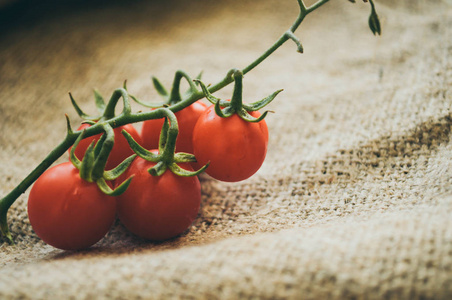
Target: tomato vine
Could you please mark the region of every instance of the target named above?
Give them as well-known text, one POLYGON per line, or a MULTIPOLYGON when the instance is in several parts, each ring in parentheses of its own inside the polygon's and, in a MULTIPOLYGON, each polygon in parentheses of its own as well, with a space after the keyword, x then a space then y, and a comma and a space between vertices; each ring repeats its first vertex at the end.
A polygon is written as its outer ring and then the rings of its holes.
MULTIPOLYGON (((104 111, 103 117, 98 119, 96 123, 92 123, 90 127, 80 130, 73 131, 67 119, 67 134, 61 143, 55 147, 33 171, 9 193, 0 200, 0 231, 7 241, 13 244, 13 239, 9 230, 7 220, 7 214, 9 209, 19 196, 25 192, 47 169, 73 145, 83 132, 85 138, 100 134, 105 130, 105 125, 114 128, 133 123, 168 117, 168 110, 174 113, 178 112, 205 97, 205 94, 211 94, 225 87, 233 82, 238 69, 231 69, 222 80, 217 83, 199 90, 189 75, 182 71, 177 71, 171 92, 167 92, 156 78, 153 79, 154 85, 159 93, 166 98, 167 109, 158 109, 146 112, 131 112, 130 99, 142 104, 147 105, 128 93, 126 85, 115 90, 107 104, 103 103, 99 95, 95 94, 96 105, 104 111), (183 97, 178 89, 182 78, 190 84, 190 89, 183 97), (114 112, 119 100, 123 102, 123 111, 115 117, 114 112)), ((298 52, 303 53, 303 47, 295 32, 306 16, 326 4, 330 0, 319 0, 310 6, 306 6, 303 0, 297 0, 299 8, 299 14, 290 28, 280 36, 278 40, 272 45, 260 56, 238 72, 245 74, 251 71, 285 43, 290 40, 295 43, 298 52)), ((371 4, 371 12, 368 23, 371 30, 374 34, 381 34, 381 28, 373 0, 362 0, 371 4)), ((86 117, 76 104, 71 95, 71 99, 79 115, 86 117)))

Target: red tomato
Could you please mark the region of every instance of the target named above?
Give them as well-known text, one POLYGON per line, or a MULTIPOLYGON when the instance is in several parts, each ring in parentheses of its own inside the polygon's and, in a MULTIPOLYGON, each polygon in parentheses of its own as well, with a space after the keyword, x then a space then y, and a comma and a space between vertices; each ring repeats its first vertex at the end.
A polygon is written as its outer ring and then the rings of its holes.
MULTIPOLYGON (((141 158, 137 157, 123 176, 127 177, 134 175, 130 185, 126 192, 118 197, 118 214, 119 218, 126 228, 136 235, 149 240, 160 241, 172 238, 184 232, 190 226, 197 216, 200 207, 201 197, 201 187, 197 176, 189 177, 181 177, 174 174, 168 169, 162 176, 153 176, 149 174, 147 170, 156 164, 148 161, 141 158)), ((180 167, 188 170, 192 170, 189 164, 180 164, 180 167)))
MULTIPOLYGON (((202 113, 207 109, 207 105, 201 101, 197 101, 184 109, 175 113, 178 122, 179 132, 176 144, 176 151, 179 152, 193 153, 192 137, 192 133, 197 120, 202 113)), ((164 119, 155 119, 142 122, 143 124, 141 134, 141 138, 143 142, 143 147, 147 149, 157 149, 158 147, 160 132, 163 125, 164 119)))
POLYGON ((75 250, 87 248, 99 241, 108 231, 115 220, 116 208, 115 198, 106 195, 101 192, 95 183, 90 183, 80 178, 79 172, 69 161, 55 166, 49 169, 40 176, 31 189, 28 201, 28 213, 30 222, 35 233, 46 243, 60 249, 69 250, 75 250))
MULTIPOLYGON (((114 141, 114 146, 111 152, 106 165, 106 170, 110 170, 114 168, 120 164, 124 159, 128 157, 134 153, 127 142, 127 141, 121 132, 123 128, 141 145, 141 138, 138 132, 131 123, 126 125, 121 126, 114 129, 115 138, 114 141)), ((86 138, 80 141, 80 142, 75 150, 75 154, 78 159, 82 160, 86 150, 92 141, 98 141, 102 134, 98 134, 91 137, 86 138)), ((91 126, 88 124, 82 124, 77 130, 82 130, 91 126)))
MULTIPOLYGON (((215 112, 214 106, 210 106, 199 118, 193 132, 193 138, 194 154, 199 164, 204 165, 210 161, 210 166, 206 169, 206 173, 218 180, 229 182, 234 182, 246 179, 253 175, 261 166, 264 161, 266 155, 268 142, 268 129, 264 119, 257 123, 252 123, 244 121, 236 114, 226 118, 219 117, 215 112)), ((256 118, 260 116, 260 112, 250 112, 251 115, 256 118)))

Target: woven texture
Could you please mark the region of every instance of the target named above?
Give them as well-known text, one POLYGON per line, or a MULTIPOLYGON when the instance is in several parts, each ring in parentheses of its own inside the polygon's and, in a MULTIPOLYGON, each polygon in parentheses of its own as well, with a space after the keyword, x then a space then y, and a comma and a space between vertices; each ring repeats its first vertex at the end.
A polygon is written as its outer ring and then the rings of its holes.
MULTIPOLYGON (((77 252, 63 252, 45 244, 33 233, 26 214, 27 191, 9 211, 10 228, 17 244, 12 247, 0 240, 0 298, 73 299, 191 298, 336 299, 452 299, 452 143, 450 138, 452 121, 452 6, 450 1, 377 1, 377 8, 382 21, 383 36, 374 38, 367 25, 370 5, 342 0, 329 3, 308 17, 297 32, 305 48, 305 54, 297 54, 295 45, 290 41, 244 78, 244 95, 251 103, 283 87, 285 89, 268 108, 275 112, 266 118, 270 133, 268 157, 260 171, 250 179, 237 183, 221 183, 202 174, 202 206, 198 218, 187 232, 176 239, 161 243, 150 243, 129 234, 118 221, 105 238, 89 250, 77 252)), ((6 194, 26 176, 65 135, 65 112, 75 125, 80 121, 72 109, 67 94, 69 90, 87 112, 94 112, 92 88, 97 88, 106 98, 127 79, 129 91, 147 101, 157 101, 157 93, 151 89, 149 77, 156 74, 168 87, 176 70, 183 69, 194 76, 203 70, 204 82, 215 83, 232 67, 242 68, 255 59, 289 28, 297 13, 296 0, 238 1, 205 1, 134 2, 61 13, 33 21, 0 36, 0 195, 6 194)), ((232 88, 228 87, 215 94, 225 98, 230 96, 232 88)))

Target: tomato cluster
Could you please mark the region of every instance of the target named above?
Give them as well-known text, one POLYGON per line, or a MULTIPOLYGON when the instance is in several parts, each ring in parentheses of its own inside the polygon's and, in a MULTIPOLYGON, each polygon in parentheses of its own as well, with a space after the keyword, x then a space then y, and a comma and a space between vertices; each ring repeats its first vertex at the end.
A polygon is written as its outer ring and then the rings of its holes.
MULTIPOLYGON (((107 104, 99 92, 94 91, 95 103, 100 115, 90 116, 83 112, 69 92, 71 101, 78 115, 88 123, 81 126, 79 131, 93 124, 96 128, 87 129, 88 135, 96 133, 101 126, 106 134, 93 136, 80 142, 82 134, 73 132, 68 118, 68 133, 65 139, 15 188, 0 200, 0 232, 9 242, 13 242, 7 223, 7 211, 18 197, 37 179, 36 183, 30 193, 29 206, 30 221, 37 234, 50 244, 63 249, 78 249, 87 247, 99 240, 111 226, 113 215, 118 215, 121 220, 132 232, 147 239, 158 240, 170 238, 183 232, 194 219, 200 203, 200 184, 197 177, 184 178, 197 175, 209 166, 206 173, 215 179, 230 182, 240 181, 249 178, 261 167, 266 155, 268 139, 268 130, 264 120, 268 110, 261 115, 257 111, 269 104, 282 89, 259 101, 247 105, 242 102, 242 83, 243 75, 253 69, 287 41, 291 40, 296 44, 298 52, 303 53, 303 46, 294 33, 306 16, 327 2, 323 0, 308 7, 302 1, 298 1, 300 8, 298 17, 291 27, 271 47, 244 69, 231 69, 221 81, 207 88, 200 80, 202 71, 194 81, 185 71, 177 70, 169 93, 156 77, 151 78, 156 90, 165 100, 157 105, 142 102, 128 92, 125 81, 122 88, 116 89, 107 104), (130 98, 144 107, 177 111, 178 122, 174 117, 172 123, 156 119, 161 113, 131 113, 130 98), (43 172, 64 153, 68 143, 77 136, 78 149, 69 152, 72 164, 61 164, 43 172), (234 81, 234 90, 230 102, 214 98, 210 93, 221 89, 234 81), (180 122, 180 138, 163 141, 163 137, 170 136, 170 130, 160 132, 158 128, 172 126, 180 122), (147 119, 154 119, 143 123, 141 136, 130 123, 139 122, 147 119), (179 88, 183 79, 190 86, 183 96, 179 88), (122 98, 123 107, 122 113, 116 117, 117 102, 122 98), (214 105, 209 108, 198 100, 204 96, 214 105), (119 124, 129 124, 112 130, 119 124), (140 149, 135 145, 143 145, 146 149, 140 149), (123 178, 116 180, 125 172, 123 178)), ((368 24, 374 34, 381 34, 380 22, 372 0, 363 0, 372 6, 368 24)), ((171 132, 179 132, 176 126, 171 132)))
MULTIPOLYGON (((101 239, 108 231, 117 215, 126 228, 138 236, 155 241, 165 240, 181 234, 192 224, 198 213, 201 201, 201 186, 197 177, 180 177, 168 170, 161 176, 151 176, 147 170, 157 164, 137 157, 121 177, 121 181, 133 176, 130 186, 122 195, 114 197, 103 194, 96 185, 80 178, 79 171, 69 162, 54 166, 45 172, 35 183, 30 193, 28 204, 28 210, 30 222, 37 235, 45 242, 57 248, 71 250, 87 248, 101 239)), ((198 159, 198 165, 210 164, 206 171, 211 177, 224 181, 237 181, 245 179, 255 173, 264 160, 267 147, 268 131, 264 120, 258 123, 248 123, 236 116, 222 118, 215 114, 214 106, 208 107, 204 104, 196 103, 196 109, 190 106, 176 114, 181 129, 176 149, 192 149, 198 159), (197 118, 189 117, 195 110, 200 112, 197 118)), ((106 169, 111 169, 133 152, 123 135, 115 128, 115 144, 109 157, 106 169)), ((131 124, 124 128, 138 143, 150 143, 159 132, 157 122, 163 124, 162 120, 145 121, 140 136, 131 124)), ((90 142, 100 139, 100 134, 82 140, 75 149, 76 157, 82 158, 90 142)), ((147 146, 158 154, 158 141, 147 146)), ((179 166, 187 170, 193 170, 191 164, 185 163, 179 166)), ((85 124, 80 129, 90 126, 85 124)))
MULTIPOLYGON (((52 246, 63 249, 72 250, 87 248, 101 239, 108 231, 117 216, 123 225, 132 233, 147 240, 160 241, 176 237, 188 229, 197 216, 201 205, 201 185, 197 175, 204 170, 213 178, 221 181, 234 182, 245 180, 257 172, 266 157, 268 138, 268 129, 263 116, 257 110, 271 101, 279 91, 261 101, 246 105, 241 102, 241 72, 235 77, 236 87, 232 100, 223 101, 212 96, 205 85, 199 82, 207 99, 214 104, 209 107, 200 100, 175 113, 167 108, 159 108, 157 114, 165 117, 143 122, 140 134, 131 124, 113 129, 109 126, 105 131, 105 137, 100 134, 83 139, 81 135, 70 151, 71 162, 60 164, 48 170, 37 180, 30 193, 28 207, 30 223, 39 237, 52 246), (103 163, 100 172, 95 170, 99 159, 103 163), (108 144, 107 157, 101 148, 108 144), (101 192, 96 185, 105 190, 108 195, 101 192), (111 180, 108 187, 105 179, 111 180), (116 193, 111 188, 122 190, 116 193)), ((92 125, 84 124, 78 130, 82 130, 92 125)))

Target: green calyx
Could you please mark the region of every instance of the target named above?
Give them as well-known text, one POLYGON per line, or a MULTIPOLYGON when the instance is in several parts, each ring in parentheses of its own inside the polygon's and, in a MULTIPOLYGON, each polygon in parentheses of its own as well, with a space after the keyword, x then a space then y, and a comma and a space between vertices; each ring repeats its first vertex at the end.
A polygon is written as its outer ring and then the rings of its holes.
POLYGON ((215 97, 211 94, 205 84, 198 80, 194 80, 199 83, 205 96, 209 102, 215 105, 215 111, 218 116, 225 118, 232 116, 233 114, 237 114, 242 120, 249 122, 259 122, 265 118, 269 111, 265 111, 262 115, 257 118, 252 116, 249 112, 258 110, 264 107, 274 100, 277 95, 282 91, 282 89, 278 90, 269 96, 261 100, 248 104, 244 104, 242 96, 243 86, 243 74, 240 70, 234 69, 229 72, 234 80, 234 89, 231 101, 225 101, 215 97))
MULTIPOLYGON (((106 182, 116 179, 125 172, 128 167, 136 156, 135 154, 127 158, 115 168, 111 170, 105 171, 105 167, 109 155, 114 145, 114 132, 111 126, 106 123, 101 125, 105 132, 97 142, 98 143, 92 142, 87 149, 83 158, 81 161, 75 156, 75 150, 79 143, 84 137, 85 130, 79 135, 70 152, 70 159, 73 165, 79 170, 81 178, 87 181, 96 183, 100 190, 104 193, 110 196, 117 196, 123 193, 128 187, 131 181, 131 177, 120 184, 116 189, 112 189, 106 182)), ((69 122, 67 118, 68 128, 68 132, 72 133, 69 122)))
POLYGON ((126 115, 126 116, 131 114, 131 108, 129 99, 129 95, 125 87, 125 82, 124 84, 124 88, 119 88, 114 91, 108 103, 105 103, 105 101, 101 94, 96 90, 94 90, 94 98, 96 107, 99 113, 99 115, 92 116, 85 113, 79 106, 73 97, 71 93, 69 93, 70 99, 73 106, 79 116, 87 123, 98 122, 98 121, 107 120, 111 119, 115 117, 115 109, 118 102, 121 97, 123 100, 123 109, 121 115, 126 115))
MULTIPOLYGON (((152 77, 152 80, 154 87, 159 95, 163 98, 163 102, 159 103, 147 103, 143 101, 132 95, 130 96, 134 101, 143 106, 150 108, 156 108, 167 107, 173 105, 182 101, 182 99, 186 99, 190 97, 194 94, 200 93, 195 83, 191 77, 185 72, 179 69, 175 74, 175 75, 170 93, 156 77, 152 77), (182 79, 185 79, 189 85, 189 87, 183 95, 182 95, 180 91, 180 87, 182 79)), ((196 78, 196 79, 200 79, 202 75, 202 71, 196 78)), ((124 89, 128 90, 127 89, 125 81, 124 83, 124 89)))
POLYGON ((172 111, 166 108, 158 108, 165 116, 165 121, 160 134, 158 154, 147 150, 137 143, 127 131, 123 130, 122 133, 124 135, 133 151, 140 157, 148 161, 156 163, 156 165, 150 168, 148 171, 152 176, 161 176, 168 169, 176 175, 186 177, 199 175, 201 173, 208 167, 208 164, 196 171, 188 171, 178 166, 179 163, 185 163, 196 162, 196 157, 192 154, 180 152, 181 153, 175 153, 175 148, 178 131, 178 126, 176 117, 172 111))

